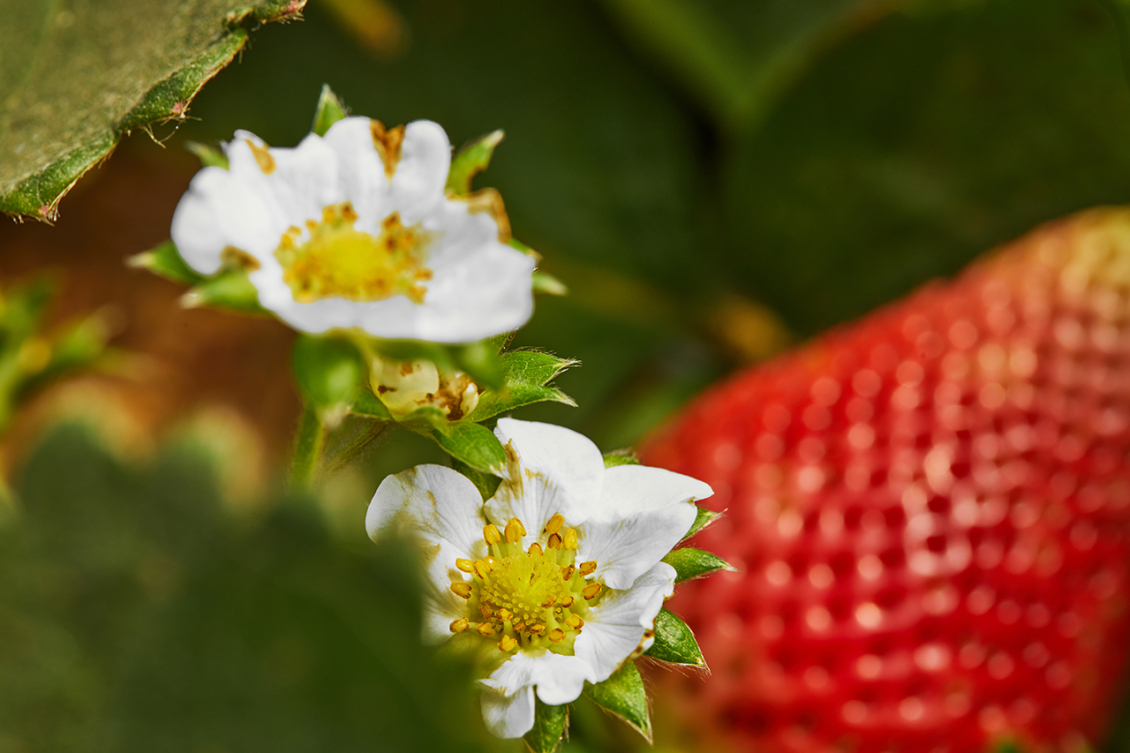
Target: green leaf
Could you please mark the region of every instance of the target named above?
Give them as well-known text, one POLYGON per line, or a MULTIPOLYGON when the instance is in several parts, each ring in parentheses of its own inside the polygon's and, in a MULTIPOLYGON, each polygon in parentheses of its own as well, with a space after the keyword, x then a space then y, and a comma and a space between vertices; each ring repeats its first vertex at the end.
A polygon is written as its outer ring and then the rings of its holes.
POLYGON ((366 392, 368 368, 354 344, 345 338, 300 334, 293 345, 292 364, 297 384, 306 403, 315 407, 321 412, 337 412, 343 414, 347 406, 351 406, 359 396, 366 392))
POLYGON ((246 269, 230 268, 223 270, 213 277, 207 278, 193 287, 181 298, 181 304, 187 308, 202 307, 210 307, 229 310, 243 313, 266 314, 270 313, 259 304, 257 290, 250 281, 246 269))
POLYGON ((488 500, 493 497, 501 481, 499 477, 471 466, 453 457, 452 464, 454 469, 468 478, 478 489, 484 501, 488 500))
POLYGON ((505 386, 503 390, 491 390, 482 394, 475 409, 468 417, 469 421, 482 422, 500 414, 522 406, 545 401, 559 402, 568 405, 575 405, 571 398, 555 388, 545 385, 557 375, 578 362, 535 351, 516 351, 501 355, 505 386))
POLYGON ((683 538, 684 541, 715 521, 723 515, 723 513, 711 511, 705 508, 699 507, 697 513, 696 518, 691 527, 683 538))
POLYGON ((676 569, 676 583, 701 577, 723 570, 734 571, 734 568, 722 559, 711 553, 691 548, 679 548, 672 551, 661 560, 676 569))
POLYGON ((247 40, 247 33, 237 26, 245 19, 257 23, 298 13, 304 1, 195 0, 184 4, 155 0, 84 4, 47 3, 40 0, 8 0, 3 7, 5 21, 0 27, 0 93, 0 155, 0 211, 50 221, 56 217, 59 200, 82 175, 106 157, 125 133, 157 123, 185 118, 188 105, 200 88, 238 53, 247 40))
POLYGON ((692 631, 680 618, 665 609, 661 609, 655 620, 655 642, 644 654, 650 657, 665 662, 697 666, 705 668, 705 662, 692 631))
POLYGON ((539 271, 535 271, 532 277, 533 292, 556 296, 565 296, 569 292, 567 286, 555 277, 547 273, 539 271))
POLYGON ((188 141, 185 145, 186 149, 195 155, 201 162, 203 167, 219 167, 226 170, 230 168, 230 162, 224 152, 208 145, 193 141, 188 141))
POLYGON ((640 461, 637 455, 631 450, 619 450, 603 454, 604 465, 606 469, 622 465, 639 465, 640 461))
POLYGON ((333 124, 347 117, 348 113, 344 105, 332 90, 328 84, 324 84, 318 101, 311 131, 320 136, 324 136, 333 124))
POLYGON ((497 130, 462 147, 452 160, 445 188, 446 192, 459 196, 470 194, 472 180, 475 175, 488 167, 495 148, 504 136, 503 130, 497 130))
POLYGON ((189 266, 180 255, 174 243, 170 239, 151 250, 127 258, 127 264, 132 267, 146 270, 171 281, 191 286, 205 283, 206 277, 198 273, 189 266))
POLYGON ((636 730, 651 744, 652 734, 646 690, 639 672, 633 661, 627 661, 620 669, 605 681, 595 685, 586 683, 583 693, 599 706, 608 712, 622 719, 636 730))
POLYGON ((568 705, 552 706, 546 705, 540 699, 536 701, 534 726, 523 738, 526 745, 532 753, 552 753, 557 750, 568 723, 568 705))
POLYGON ((488 340, 483 340, 460 347, 456 352, 456 362, 458 366, 480 384, 495 390, 502 389, 504 385, 504 366, 497 349, 488 340))
POLYGON ((480 424, 468 422, 461 422, 433 430, 430 435, 443 449, 455 458, 471 467, 486 471, 503 467, 506 460, 505 450, 496 436, 488 429, 480 424))

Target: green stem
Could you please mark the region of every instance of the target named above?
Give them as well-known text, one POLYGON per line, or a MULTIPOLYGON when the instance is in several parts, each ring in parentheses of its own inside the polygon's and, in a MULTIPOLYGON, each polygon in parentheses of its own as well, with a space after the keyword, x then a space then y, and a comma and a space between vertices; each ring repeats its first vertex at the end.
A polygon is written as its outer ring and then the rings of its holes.
POLYGON ((315 409, 306 404, 300 421, 293 450, 290 481, 294 489, 309 489, 320 467, 325 441, 325 427, 319 418, 315 409))

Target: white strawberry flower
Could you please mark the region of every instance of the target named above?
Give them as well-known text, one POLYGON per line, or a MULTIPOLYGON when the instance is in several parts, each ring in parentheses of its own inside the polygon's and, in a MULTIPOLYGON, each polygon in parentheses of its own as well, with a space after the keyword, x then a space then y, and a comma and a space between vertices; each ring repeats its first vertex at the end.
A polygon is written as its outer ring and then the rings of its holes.
POLYGON ((695 501, 713 494, 708 484, 670 471, 637 465, 621 465, 606 469, 599 449, 587 438, 562 427, 503 418, 494 430, 509 456, 496 494, 485 503, 475 486, 464 476, 445 466, 422 465, 383 480, 368 509, 366 527, 374 541, 394 531, 414 533, 423 539, 427 579, 424 630, 427 641, 438 643, 454 638, 486 645, 493 660, 481 684, 484 719, 492 734, 506 738, 521 737, 533 727, 536 697, 549 706, 575 701, 585 684, 605 681, 626 661, 649 649, 654 640, 654 619, 675 586, 676 570, 660 560, 682 539, 696 518, 695 501))
POLYGON ((497 192, 483 192, 467 197, 448 197, 444 190, 451 161, 451 145, 442 127, 431 121, 416 121, 387 131, 378 121, 350 116, 334 124, 324 137, 311 133, 295 148, 271 148, 250 132, 238 131, 225 150, 231 168, 205 167, 195 177, 173 216, 171 235, 183 259, 196 271, 209 276, 231 262, 247 266, 261 304, 295 328, 310 333, 355 328, 381 338, 404 338, 449 343, 470 342, 518 328, 532 314, 532 258, 509 246, 509 224, 497 192))

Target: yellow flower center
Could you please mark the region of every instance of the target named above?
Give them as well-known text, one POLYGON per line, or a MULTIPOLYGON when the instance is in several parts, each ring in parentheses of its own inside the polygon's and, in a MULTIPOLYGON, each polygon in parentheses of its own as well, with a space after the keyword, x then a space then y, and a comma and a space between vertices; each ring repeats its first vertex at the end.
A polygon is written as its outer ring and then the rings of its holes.
POLYGON ((493 524, 484 527, 484 539, 491 554, 480 560, 456 560, 456 568, 471 575, 470 581, 456 578, 450 590, 468 601, 469 615, 452 621, 450 628, 453 633, 472 631, 497 643, 501 652, 511 652, 518 648, 546 648, 556 653, 570 654, 592 605, 604 588, 599 581, 589 579, 598 567, 594 560, 576 565, 577 534, 574 528, 561 532, 564 517, 556 513, 541 533, 545 543, 536 542, 523 552, 520 541, 527 531, 519 519, 512 518, 501 532, 493 524))
POLYGON ((304 230, 293 225, 284 233, 274 254, 284 269, 284 280, 291 289, 296 301, 306 303, 333 297, 362 302, 382 300, 402 294, 416 304, 423 304, 426 289, 422 283, 431 279, 432 271, 425 266, 427 249, 433 235, 416 226, 405 227, 396 211, 383 220, 378 236, 353 228, 358 216, 349 202, 324 207, 322 221, 307 220, 306 225, 307 238, 303 240, 304 230))

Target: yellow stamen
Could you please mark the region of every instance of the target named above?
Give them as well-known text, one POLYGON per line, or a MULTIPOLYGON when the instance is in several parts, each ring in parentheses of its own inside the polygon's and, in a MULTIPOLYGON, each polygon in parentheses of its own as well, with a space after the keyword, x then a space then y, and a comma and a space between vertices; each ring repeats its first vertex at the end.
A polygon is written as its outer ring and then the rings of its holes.
POLYGON ((512 626, 516 632, 521 632, 526 629, 526 625, 524 622, 520 622, 512 626))
POLYGON ((585 586, 582 590, 585 599, 590 600, 594 598, 599 594, 603 587, 601 583, 597 582, 592 582, 585 586))
POLYGON ((456 568, 465 573, 472 573, 474 564, 471 560, 460 558, 455 560, 456 568))
POLYGON ((580 564, 579 570, 582 576, 587 576, 593 573, 597 568, 597 561, 587 561, 580 564))
POLYGON ((451 591, 462 598, 467 599, 470 597, 472 590, 471 584, 463 581, 458 581, 451 584, 450 589, 451 591))
POLYGON ((578 546, 578 536, 576 530, 572 528, 568 528, 565 532, 563 539, 563 545, 566 550, 577 550, 578 546))
POLYGON ((507 543, 518 543, 526 533, 524 526, 518 518, 511 518, 509 522, 506 524, 504 532, 507 543))
POLYGON ((548 635, 549 640, 553 642, 560 642, 564 640, 566 636, 566 632, 559 628, 554 628, 548 635))
POLYGON ((564 523, 564 518, 560 513, 556 513, 550 519, 543 530, 543 533, 552 534, 550 535, 556 534, 562 527, 564 523))
POLYGON ((535 635, 539 635, 546 631, 546 626, 541 624, 536 624, 528 627, 528 632, 535 635))
POLYGON ((577 615, 573 614, 566 618, 565 623, 571 628, 578 631, 584 624, 583 619, 577 615))
POLYGON ((514 649, 517 645, 517 641, 512 637, 508 635, 504 635, 499 643, 499 649, 503 652, 508 652, 514 649))
POLYGON ((576 570, 576 569, 573 565, 569 565, 562 568, 562 576, 563 580, 567 581, 571 580, 576 570))
POLYGON ((500 608, 495 614, 499 619, 505 622, 512 620, 513 616, 512 612, 504 608, 500 608))
POLYGON ((498 529, 494 524, 488 524, 483 529, 483 535, 484 539, 488 545, 494 545, 500 543, 502 540, 502 535, 498 529))
POLYGON ((494 616, 490 608, 485 605, 480 605, 480 613, 484 619, 489 620, 494 616))
POLYGON ((542 607, 547 609, 553 607, 557 603, 558 597, 551 594, 541 605, 542 607))
POLYGON ((480 623, 476 625, 476 629, 479 634, 485 637, 496 635, 496 630, 492 624, 488 623, 480 623))
POLYGON ((571 607, 575 600, 573 596, 569 595, 561 599, 559 603, 561 607, 566 608, 571 607))
POLYGON ((484 560, 478 560, 473 563, 474 572, 482 579, 486 579, 489 572, 493 569, 491 565, 484 560))
POLYGON ((562 547, 562 537, 556 533, 552 533, 549 537, 546 545, 548 549, 556 550, 562 547))
POLYGON ((460 633, 466 630, 469 626, 469 619, 465 617, 461 617, 451 622, 450 626, 450 631, 453 633, 460 633))
POLYGON ((528 553, 533 556, 543 556, 543 550, 541 545, 535 542, 536 543, 531 544, 528 550, 528 553))

